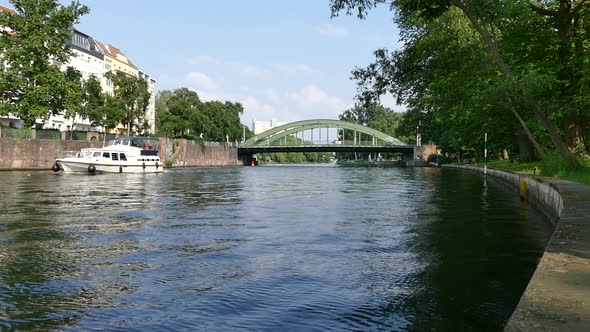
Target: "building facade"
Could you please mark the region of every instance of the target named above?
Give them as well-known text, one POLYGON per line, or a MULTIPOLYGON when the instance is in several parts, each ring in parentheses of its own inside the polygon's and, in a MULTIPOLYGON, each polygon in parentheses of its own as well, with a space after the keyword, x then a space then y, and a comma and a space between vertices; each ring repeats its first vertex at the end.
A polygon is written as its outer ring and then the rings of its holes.
POLYGON ((151 134, 156 132, 155 119, 155 109, 156 87, 156 82, 154 78, 150 75, 139 70, 139 77, 147 81, 148 86, 148 90, 150 93, 150 99, 149 104, 146 111, 145 118, 149 125, 151 134))
POLYGON ((269 121, 256 121, 254 118, 252 121, 252 130, 254 133, 256 135, 273 128, 287 124, 287 122, 280 122, 276 119, 272 119, 269 121))
MULTIPOLYGON (((138 67, 124 54, 117 48, 109 44, 100 43, 90 36, 78 30, 73 28, 68 42, 72 55, 67 63, 59 64, 63 71, 68 67, 72 67, 81 73, 84 80, 94 76, 100 80, 103 93, 113 95, 113 82, 104 75, 110 71, 115 72, 119 71, 135 77, 140 77, 147 81, 150 94, 150 102, 145 114, 145 118, 149 124, 151 133, 155 133, 155 107, 156 81, 152 76, 140 71, 138 67)), ((74 130, 91 131, 104 131, 104 128, 92 126, 89 120, 77 116, 73 119, 67 118, 62 114, 58 115, 52 115, 47 119, 37 119, 36 128, 51 129, 58 129, 62 131, 74 130)), ((23 126, 23 121, 16 117, 10 116, 0 116, 0 124, 8 126, 19 127, 23 126)), ((13 10, 0 5, 0 10, 14 14, 13 10)), ((115 130, 121 133, 125 131, 125 127, 121 125, 115 130)), ((0 27, 3 32, 7 32, 6 28, 0 27)), ((14 32, 8 31, 9 35, 14 32)))
MULTIPOLYGON (((71 48, 72 54, 67 63, 61 65, 61 70, 65 71, 67 67, 72 67, 81 73, 83 80, 87 80, 92 76, 100 80, 103 75, 103 55, 96 42, 91 36, 83 33, 76 29, 73 29, 68 44, 71 48)), ((102 127, 94 127, 88 119, 82 118, 78 115, 74 118, 67 118, 62 114, 50 116, 48 120, 37 120, 38 125, 44 129, 58 129, 62 131, 76 130, 83 131, 102 131, 102 127)))

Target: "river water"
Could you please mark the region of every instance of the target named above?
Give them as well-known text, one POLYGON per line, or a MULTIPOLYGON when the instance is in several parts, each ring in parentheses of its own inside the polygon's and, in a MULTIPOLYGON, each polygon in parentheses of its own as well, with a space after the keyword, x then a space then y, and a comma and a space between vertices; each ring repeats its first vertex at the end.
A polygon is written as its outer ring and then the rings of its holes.
POLYGON ((163 174, 56 175, 49 172, 0 172, 0 330, 118 330, 135 331, 180 330, 219 331, 236 330, 251 331, 298 330, 302 331, 383 330, 459 330, 492 331, 501 330, 524 290, 552 229, 549 221, 498 182, 471 173, 445 169, 349 168, 330 166, 279 166, 184 170, 171 170, 163 174))

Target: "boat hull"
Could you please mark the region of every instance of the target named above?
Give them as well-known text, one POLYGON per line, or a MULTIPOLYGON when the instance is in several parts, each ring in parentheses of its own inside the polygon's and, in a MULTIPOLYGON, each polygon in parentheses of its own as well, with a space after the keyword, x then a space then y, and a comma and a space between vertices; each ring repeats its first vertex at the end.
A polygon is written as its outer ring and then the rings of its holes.
POLYGON ((64 172, 69 173, 138 173, 163 173, 163 166, 157 162, 144 162, 140 163, 136 162, 106 164, 91 160, 80 160, 80 158, 66 158, 62 159, 57 159, 56 162, 64 172))

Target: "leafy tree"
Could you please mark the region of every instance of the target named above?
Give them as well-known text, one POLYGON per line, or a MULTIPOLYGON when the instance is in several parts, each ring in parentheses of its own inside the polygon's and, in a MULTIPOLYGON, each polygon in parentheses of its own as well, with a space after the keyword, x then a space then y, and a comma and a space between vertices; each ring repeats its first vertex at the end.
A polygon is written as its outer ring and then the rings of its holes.
POLYGON ((67 41, 70 36, 70 29, 78 20, 80 16, 89 12, 88 8, 75 1, 67 6, 62 5, 56 0, 10 0, 16 14, 0 12, 0 26, 11 28, 13 33, 5 30, 0 38, 0 52, 4 61, 0 61, 0 114, 6 115, 10 113, 22 119, 26 125, 32 126, 38 118, 47 119, 50 114, 56 114, 72 107, 74 94, 70 94, 71 83, 60 70, 59 63, 66 63, 70 55, 70 51, 67 46, 67 41))
POLYGON ((180 88, 173 91, 163 91, 159 93, 156 102, 156 115, 159 131, 163 134, 172 137, 178 138, 182 137, 196 139, 203 139, 222 142, 228 141, 241 141, 244 128, 240 121, 240 116, 243 112, 243 108, 240 103, 213 101, 201 102, 197 93, 187 88, 180 88))
POLYGON ((115 128, 126 119, 125 109, 126 105, 124 100, 120 98, 106 94, 105 97, 104 106, 98 109, 102 117, 102 123, 105 128, 115 128))
POLYGON ((59 93, 65 99, 61 102, 65 108, 65 117, 73 119, 73 126, 75 126, 75 122, 76 116, 82 117, 86 116, 82 112, 83 108, 81 107, 83 98, 82 75, 80 72, 72 67, 67 67, 65 73, 65 80, 64 84, 61 88, 64 90, 59 93))
MULTIPOLYGON (((361 124, 380 131, 394 137, 397 136, 397 132, 399 124, 402 119, 402 114, 394 112, 394 111, 379 104, 371 103, 363 105, 361 104, 356 105, 350 109, 345 111, 339 116, 340 120, 361 124)), ((352 136, 344 138, 348 140, 352 139, 352 136)), ((353 135, 347 132, 346 135, 353 135)))
MULTIPOLYGON (((585 119, 579 105, 585 102, 584 98, 572 95, 572 91, 580 91, 584 87, 571 83, 584 81, 571 73, 584 74, 575 70, 575 64, 582 63, 588 56, 581 38, 576 40, 574 31, 582 36, 587 31, 584 26, 587 21, 586 2, 569 0, 535 2, 511 0, 498 1, 436 0, 394 0, 389 5, 397 13, 396 20, 401 28, 406 47, 400 52, 393 55, 397 63, 387 62, 387 66, 379 68, 377 64, 363 72, 358 72, 360 79, 372 80, 373 86, 365 91, 364 97, 374 98, 387 88, 398 92, 403 85, 399 81, 411 82, 416 87, 422 85, 422 96, 406 94, 406 98, 414 100, 416 106, 431 105, 434 116, 439 113, 436 102, 427 100, 429 92, 433 90, 432 82, 444 80, 429 75, 423 70, 417 70, 418 76, 407 77, 403 59, 413 60, 410 49, 431 36, 423 32, 441 22, 452 23, 448 16, 459 14, 469 29, 445 29, 448 37, 438 36, 439 43, 437 50, 449 51, 459 40, 476 37, 470 49, 478 51, 485 79, 469 88, 466 82, 460 88, 478 98, 469 98, 469 103, 455 107, 459 116, 472 107, 489 110, 503 110, 515 117, 520 128, 516 131, 526 134, 540 154, 544 154, 541 142, 547 134, 550 142, 563 158, 572 160, 561 134, 568 132, 572 125, 558 126, 563 118, 585 119), (484 97, 481 91, 496 91, 495 101, 484 97), (477 41, 484 47, 475 47, 477 41), (548 54, 544 58, 538 54, 548 54), (394 74, 388 71, 393 68, 394 74)), ((332 0, 331 5, 333 16, 344 10, 349 14, 355 13, 363 19, 371 8, 389 1, 381 0, 332 0)), ((576 130, 574 125, 574 139, 567 140, 583 147, 586 129, 576 130)), ((436 52, 425 63, 435 63, 439 59, 451 59, 447 56, 439 58, 436 52)), ((411 61, 410 71, 420 67, 420 61, 411 61)), ((452 72, 439 71, 436 75, 452 76, 452 72)), ((454 62, 463 63, 463 57, 456 57, 454 62)), ((583 127, 583 121, 573 121, 583 127)), ((469 77, 469 82, 478 81, 469 77)), ((475 74, 479 70, 470 70, 475 74)), ((472 113, 481 115, 481 111, 472 113)))
POLYGON ((170 133, 172 128, 162 127, 166 125, 167 121, 166 117, 168 116, 168 107, 167 105, 168 101, 172 95, 172 91, 168 90, 162 90, 157 93, 155 100, 155 112, 156 116, 155 120, 158 133, 163 136, 173 136, 168 134, 170 133))
POLYGON ((156 117, 158 120, 158 127, 160 132, 168 136, 178 138, 182 137, 187 138, 194 138, 198 137, 198 133, 194 129, 191 133, 191 121, 202 121, 200 113, 201 102, 197 93, 186 88, 181 88, 173 91, 164 91, 159 94, 156 103, 156 117))
POLYGON ((134 127, 143 127, 146 110, 149 104, 150 97, 147 82, 141 78, 129 75, 119 71, 115 72, 109 71, 105 75, 108 79, 112 80, 114 88, 114 96, 117 100, 118 104, 123 106, 124 113, 123 122, 127 128, 127 134, 130 135, 134 127))
POLYGON ((105 116, 104 112, 105 104, 105 95, 103 94, 101 84, 97 77, 92 75, 83 83, 82 87, 83 95, 82 94, 81 114, 89 119, 93 126, 104 126, 105 116))

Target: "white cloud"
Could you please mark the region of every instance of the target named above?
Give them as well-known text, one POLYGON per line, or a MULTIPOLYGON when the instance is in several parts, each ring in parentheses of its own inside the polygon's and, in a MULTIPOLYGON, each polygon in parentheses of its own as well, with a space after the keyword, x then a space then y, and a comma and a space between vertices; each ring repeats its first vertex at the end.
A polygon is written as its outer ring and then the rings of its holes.
POLYGON ((312 75, 314 71, 310 66, 303 64, 277 64, 272 66, 273 69, 279 72, 284 75, 289 76, 307 76, 312 75))
POLYGON ((265 88, 267 89, 263 89, 262 93, 269 101, 275 104, 280 104, 282 100, 282 98, 278 92, 272 88, 265 88))
POLYGON ((273 106, 267 103, 260 102, 258 99, 253 96, 249 95, 241 98, 240 99, 245 111, 254 114, 256 118, 263 119, 273 117, 275 114, 273 106))
POLYGON ((322 73, 303 63, 279 63, 260 65, 232 62, 209 56, 196 56, 187 61, 192 68, 183 75, 177 77, 176 83, 174 77, 163 76, 163 86, 186 87, 197 92, 202 101, 208 101, 213 100, 239 102, 244 106, 244 112, 241 118, 243 123, 247 124, 254 118, 261 120, 277 119, 288 122, 307 119, 320 118, 337 118, 339 114, 350 106, 337 96, 327 92, 318 85, 310 82, 312 78, 321 79, 322 73))
POLYGON ((198 90, 213 90, 217 88, 217 84, 205 74, 200 72, 190 72, 185 76, 184 82, 191 88, 198 90))
POLYGON ((316 31, 321 35, 331 37, 340 37, 338 38, 346 37, 350 35, 349 31, 345 28, 336 26, 331 24, 324 24, 315 28, 316 31))
POLYGON ((218 59, 211 56, 203 55, 199 55, 188 59, 188 63, 191 65, 199 66, 210 65, 215 64, 213 65, 218 65, 222 63, 221 60, 218 59))
POLYGON ((261 66, 245 63, 233 62, 205 55, 199 55, 191 58, 187 60, 188 64, 196 67, 202 71, 213 70, 216 72, 221 72, 228 73, 235 76, 243 76, 251 78, 264 79, 274 79, 278 75, 290 77, 301 77, 310 75, 315 72, 309 65, 297 63, 291 63, 273 64, 261 66))
POLYGON ((350 107, 346 103, 336 96, 330 95, 318 86, 311 84, 303 87, 300 91, 288 94, 288 98, 297 104, 303 107, 316 109, 319 111, 335 111, 339 113, 350 107))

